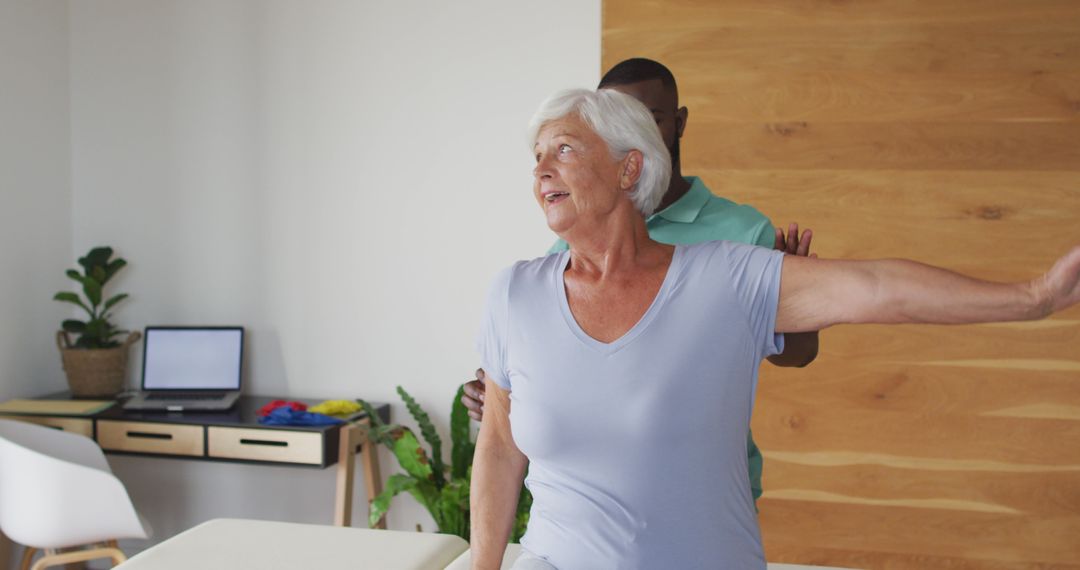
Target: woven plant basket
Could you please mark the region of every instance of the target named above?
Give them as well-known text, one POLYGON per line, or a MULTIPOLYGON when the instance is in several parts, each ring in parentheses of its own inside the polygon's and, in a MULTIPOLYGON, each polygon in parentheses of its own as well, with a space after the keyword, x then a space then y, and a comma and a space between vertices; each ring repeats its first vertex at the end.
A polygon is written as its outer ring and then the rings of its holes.
POLYGON ((57 331, 57 344, 60 350, 64 369, 73 397, 113 397, 122 391, 126 375, 128 348, 142 337, 136 330, 130 333, 121 346, 104 349, 93 349, 73 348, 70 339, 65 331, 57 331))

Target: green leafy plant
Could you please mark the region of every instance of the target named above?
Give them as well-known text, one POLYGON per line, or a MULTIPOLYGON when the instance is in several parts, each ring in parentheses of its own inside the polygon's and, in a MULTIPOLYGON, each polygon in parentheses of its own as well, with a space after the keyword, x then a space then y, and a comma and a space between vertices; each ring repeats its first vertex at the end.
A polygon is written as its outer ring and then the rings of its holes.
MULTIPOLYGON (((421 435, 430 448, 430 454, 425 450, 416 436, 409 428, 396 424, 384 424, 371 405, 363 400, 357 400, 371 419, 370 438, 389 449, 397 459, 404 473, 390 476, 383 491, 371 502, 369 523, 373 528, 384 517, 394 496, 406 491, 426 508, 436 523, 439 533, 458 535, 468 541, 470 537, 470 489, 471 467, 476 445, 470 436, 470 425, 467 410, 461 402, 463 388, 458 389, 452 405, 450 423, 450 433, 452 441, 450 466, 445 464, 442 457, 442 441, 428 415, 407 391, 398 385, 397 390, 420 429, 421 435)), ((526 530, 532 499, 531 495, 523 485, 510 541, 518 542, 526 530)))
POLYGON ((83 274, 74 268, 66 271, 67 276, 81 285, 86 302, 81 299, 77 293, 68 291, 55 293, 54 300, 70 303, 82 308, 88 315, 87 320, 69 319, 62 321, 62 329, 66 332, 79 335, 74 345, 75 348, 113 348, 121 345, 113 338, 129 331, 118 330, 109 320, 112 315, 110 311, 116 304, 129 296, 123 293, 115 295, 103 301, 103 294, 106 283, 121 269, 127 264, 122 258, 111 259, 114 251, 109 247, 92 248, 86 256, 78 259, 78 263, 83 269, 83 274))

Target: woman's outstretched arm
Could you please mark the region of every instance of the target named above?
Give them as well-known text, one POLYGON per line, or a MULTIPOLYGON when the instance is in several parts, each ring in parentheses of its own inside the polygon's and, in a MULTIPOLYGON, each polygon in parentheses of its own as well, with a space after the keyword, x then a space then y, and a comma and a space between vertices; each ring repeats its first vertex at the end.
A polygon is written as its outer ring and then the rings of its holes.
POLYGON ((1080 246, 1076 246, 1056 262, 1047 273, 1030 281, 1018 283, 998 283, 971 278, 951 271, 907 260, 854 261, 811 259, 794 256, 784 256, 776 328, 776 332, 797 332, 817 330, 841 323, 920 323, 955 324, 1039 319, 1077 303, 1080 299, 1080 246))

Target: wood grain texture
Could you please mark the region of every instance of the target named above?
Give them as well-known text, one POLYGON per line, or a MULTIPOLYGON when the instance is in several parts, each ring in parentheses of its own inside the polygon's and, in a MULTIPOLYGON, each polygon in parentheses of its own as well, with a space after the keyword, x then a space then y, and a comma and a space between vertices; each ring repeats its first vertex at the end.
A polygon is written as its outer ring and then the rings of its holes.
POLYGON ((734 123, 770 123, 800 121, 815 123, 839 121, 881 123, 904 121, 972 122, 977 121, 1015 122, 1080 121, 1080 74, 1072 72, 999 72, 934 73, 861 71, 814 71, 731 71, 719 83, 693 74, 679 81, 682 103, 693 109, 692 121, 717 120, 734 123))
POLYGON ((850 258, 911 257, 986 278, 1015 280, 1033 277, 1078 240, 1075 228, 1080 205, 1080 173, 1055 171, 920 171, 900 170, 878 171, 854 170, 725 170, 698 168, 693 170, 716 192, 740 203, 750 203, 769 216, 775 224, 785 226, 793 221, 815 230, 815 249, 823 256, 850 258), (986 254, 989 242, 997 263, 989 263, 976 253, 986 254))
MULTIPOLYGON (((683 173, 700 176, 716 194, 754 206, 780 225, 795 221, 814 230, 814 250, 826 258, 909 257, 987 279, 1017 281, 1034 278, 1080 238, 1080 3, 1073 0, 724 0, 604 0, 602 62, 604 69, 630 56, 652 57, 670 66, 679 81, 680 103, 689 107, 689 120, 681 146, 683 173)), ((822 332, 819 360, 806 369, 762 368, 752 428, 766 459, 760 521, 769 561, 880 569, 1080 569, 1080 308, 1045 321, 956 327, 839 327, 822 332)))
POLYGON ((1080 446, 1049 445, 1048 442, 1080 442, 1080 422, 1051 419, 1002 418, 955 414, 883 412, 859 409, 830 409, 762 399, 755 410, 755 433, 763 450, 842 450, 847 452, 880 453, 910 457, 977 460, 1047 465, 1080 465, 1080 446))
POLYGON ((870 462, 881 457, 848 457, 855 462, 840 462, 830 465, 806 461, 804 456, 766 451, 767 470, 765 498, 858 504, 881 503, 888 506, 903 506, 979 512, 998 512, 1006 514, 1026 514, 1037 513, 1056 516, 1067 516, 1080 510, 1080 464, 1069 466, 1026 465, 1030 470, 1015 469, 1017 464, 944 460, 936 465, 930 462, 870 462))
MULTIPOLYGON (((870 551, 909 557, 924 556, 968 559, 971 568, 981 568, 984 562, 1056 565, 1073 563, 1080 558, 1080 545, 1074 540, 1080 531, 1080 523, 1075 516, 1021 515, 959 511, 947 511, 944 517, 941 510, 912 507, 886 507, 807 501, 762 499, 761 526, 784 528, 785 532, 764 533, 766 553, 771 561, 785 561, 771 552, 774 547, 826 546, 835 550, 859 553, 870 551)), ((843 559, 833 559, 824 563, 837 565, 843 559)), ((905 568, 924 568, 913 564, 905 568)))
MULTIPOLYGON (((677 30, 721 26, 765 27, 830 25, 834 26, 841 22, 851 26, 863 27, 873 25, 909 26, 923 24, 987 23, 995 26, 1001 23, 1022 21, 1039 23, 1045 26, 1048 21, 1061 21, 1062 26, 1080 18, 1080 6, 1074 0, 1041 0, 1037 2, 1022 2, 1014 0, 952 0, 948 2, 914 2, 907 0, 822 1, 818 0, 726 0, 720 3, 713 0, 617 0, 604 2, 603 25, 605 33, 621 29, 640 30, 646 23, 651 27, 677 30)), ((614 61, 605 61, 608 68, 614 61)))
POLYGON ((1050 563, 1015 561, 1004 561, 980 559, 976 553, 968 557, 936 556, 890 552, 874 552, 836 549, 812 545, 804 546, 783 544, 785 545, 769 545, 768 556, 770 560, 785 561, 800 560, 807 564, 821 565, 826 563, 839 564, 848 568, 872 568, 880 570, 906 570, 910 569, 931 570, 1080 570, 1080 564, 1050 563))
MULTIPOLYGON (((794 71, 811 69, 821 71, 867 71, 946 73, 988 72, 1080 72, 1080 37, 1073 31, 1080 26, 1080 18, 1070 15, 1054 22, 1028 18, 1011 21, 942 24, 930 22, 906 25, 886 22, 859 26, 840 21, 815 25, 791 24, 739 26, 731 22, 721 22, 682 29, 667 28, 650 23, 647 45, 641 44, 640 30, 622 29, 605 30, 602 36, 607 45, 640 43, 635 54, 646 52, 660 61, 677 61, 673 70, 679 75, 722 74, 747 70, 794 71)), ((608 59, 606 49, 601 56, 607 67, 619 60, 608 59)))
POLYGON ((813 123, 806 121, 757 124, 730 123, 707 120, 695 123, 685 134, 682 152, 685 162, 706 169, 767 169, 898 170, 1061 171, 1080 172, 1080 122, 952 123, 922 123, 908 122, 886 123, 813 123))

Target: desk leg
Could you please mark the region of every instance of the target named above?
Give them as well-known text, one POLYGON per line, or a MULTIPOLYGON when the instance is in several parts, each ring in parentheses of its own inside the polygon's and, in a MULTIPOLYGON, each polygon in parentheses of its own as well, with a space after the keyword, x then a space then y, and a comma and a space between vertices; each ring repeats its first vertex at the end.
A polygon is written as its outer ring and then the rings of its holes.
MULTIPOLYGON (((377 445, 367 440, 367 428, 368 420, 365 418, 359 422, 343 427, 340 436, 334 525, 351 527, 353 488, 355 473, 355 457, 357 448, 359 445, 363 464, 368 504, 382 491, 381 477, 377 455, 377 445)), ((385 518, 376 525, 377 528, 385 528, 385 518)))
MULTIPOLYGON (((369 505, 378 495, 382 493, 382 485, 378 459, 378 445, 374 442, 367 439, 366 429, 363 434, 364 438, 361 449, 361 454, 363 462, 366 487, 369 505)), ((385 515, 376 523, 376 528, 385 529, 386 525, 385 515)))
POLYGON ((347 527, 351 526, 353 487, 355 470, 356 441, 359 433, 363 428, 357 424, 350 424, 341 428, 339 439, 339 449, 335 505, 334 525, 347 527))

